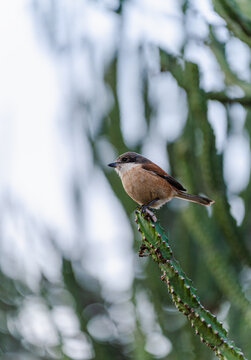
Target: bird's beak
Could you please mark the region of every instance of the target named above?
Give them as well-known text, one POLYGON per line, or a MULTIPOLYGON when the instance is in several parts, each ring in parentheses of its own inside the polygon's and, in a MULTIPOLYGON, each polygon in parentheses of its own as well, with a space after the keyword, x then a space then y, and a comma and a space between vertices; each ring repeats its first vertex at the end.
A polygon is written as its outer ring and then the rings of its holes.
POLYGON ((110 167, 116 168, 117 166, 117 162, 114 162, 107 165, 110 167))

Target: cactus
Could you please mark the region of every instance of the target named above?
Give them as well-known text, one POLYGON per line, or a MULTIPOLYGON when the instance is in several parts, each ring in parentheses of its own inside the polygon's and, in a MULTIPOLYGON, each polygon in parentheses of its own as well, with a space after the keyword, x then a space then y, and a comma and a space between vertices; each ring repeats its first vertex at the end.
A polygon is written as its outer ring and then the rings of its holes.
POLYGON ((168 242, 167 237, 159 224, 148 217, 143 216, 137 209, 135 220, 138 226, 138 230, 142 235, 142 244, 139 252, 139 256, 143 256, 146 250, 155 262, 157 262, 162 273, 161 280, 167 283, 167 287, 173 302, 178 310, 185 315, 202 342, 215 352, 216 356, 221 359, 246 359, 240 349, 235 346, 232 341, 228 339, 227 331, 214 315, 204 308, 200 301, 195 289, 192 285, 192 281, 185 274, 177 260, 173 257, 173 252, 168 242))
POLYGON ((199 127, 203 136, 202 149, 200 156, 197 157, 199 166, 205 187, 206 192, 209 192, 216 203, 215 207, 216 219, 221 230, 233 253, 242 261, 250 266, 251 262, 251 256, 240 234, 235 222, 230 213, 224 185, 222 165, 222 157, 216 154, 215 147, 215 137, 207 118, 207 112, 206 93, 199 87, 199 73, 198 66, 190 62, 184 61, 183 67, 171 56, 161 50, 162 67, 162 71, 169 70, 175 78, 179 86, 183 87, 187 93, 187 97, 189 108, 189 117, 187 126, 193 129, 199 127))
POLYGON ((251 106, 251 98, 249 94, 249 96, 235 97, 232 98, 228 96, 227 95, 225 92, 207 92, 206 95, 207 99, 210 100, 216 100, 224 104, 229 104, 238 103, 244 106, 251 106))
POLYGON ((213 4, 216 11, 219 15, 223 17, 226 22, 228 27, 234 34, 236 36, 240 39, 245 42, 251 47, 251 42, 250 38, 251 32, 251 21, 240 9, 238 4, 233 0, 213 0, 213 4))
POLYGON ((251 88, 250 83, 240 79, 239 78, 229 67, 229 65, 226 58, 225 49, 225 44, 218 41, 212 29, 210 27, 209 40, 210 40, 207 44, 211 50, 215 57, 221 69, 224 74, 225 80, 226 85, 238 85, 244 92, 246 96, 250 97, 251 92, 251 88))

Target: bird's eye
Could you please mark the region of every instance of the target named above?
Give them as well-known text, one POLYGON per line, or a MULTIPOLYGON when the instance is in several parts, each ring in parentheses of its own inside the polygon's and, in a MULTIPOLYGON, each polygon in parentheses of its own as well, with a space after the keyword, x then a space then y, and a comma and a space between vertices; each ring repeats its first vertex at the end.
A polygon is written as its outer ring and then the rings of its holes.
POLYGON ((122 162, 126 162, 127 160, 126 156, 125 158, 124 156, 121 160, 122 162))

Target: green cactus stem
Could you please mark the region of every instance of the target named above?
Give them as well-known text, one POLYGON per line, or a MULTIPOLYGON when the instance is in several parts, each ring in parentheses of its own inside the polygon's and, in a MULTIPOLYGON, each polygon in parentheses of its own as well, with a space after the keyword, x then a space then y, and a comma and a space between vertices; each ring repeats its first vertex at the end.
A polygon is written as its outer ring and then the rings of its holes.
POLYGON ((250 47, 251 41, 250 37, 251 33, 251 20, 246 16, 241 11, 236 1, 230 0, 212 0, 214 8, 219 15, 223 17, 227 24, 227 27, 233 32, 235 36, 239 37, 242 41, 246 42, 250 47))
POLYGON ((228 85, 237 85, 244 91, 245 95, 250 97, 251 92, 251 88, 250 83, 246 81, 239 78, 230 68, 226 58, 225 48, 225 44, 218 41, 211 27, 210 28, 209 37, 210 41, 207 44, 209 48, 210 48, 216 59, 221 69, 224 74, 225 84, 228 85))
POLYGON ((167 285, 168 290, 175 305, 179 311, 186 315, 191 325, 194 329, 196 334, 200 337, 200 340, 213 350, 218 358, 230 360, 239 359, 245 360, 243 353, 228 338, 226 330, 216 317, 203 307, 196 293, 196 289, 192 286, 192 282, 186 275, 178 262, 173 256, 173 252, 168 242, 167 237, 157 221, 155 222, 147 216, 143 216, 137 209, 135 215, 135 220, 138 226, 138 230, 142 236, 142 244, 139 253, 140 256, 144 256, 146 252, 151 256, 153 260, 157 262, 162 273, 161 278, 167 285))
MULTIPOLYGON (((189 109, 189 118, 190 124, 194 124, 192 128, 199 128, 203 136, 201 154, 197 157, 201 172, 201 176, 205 185, 205 189, 216 202, 215 209, 216 219, 221 230, 232 251, 238 258, 249 266, 251 265, 251 257, 246 245, 239 234, 240 232, 236 225, 235 221, 230 213, 227 198, 223 176, 222 163, 222 156, 216 155, 215 144, 215 137, 212 128, 207 119, 207 109, 206 94, 199 84, 199 71, 197 65, 190 62, 184 61, 182 67, 172 56, 161 50, 160 53, 161 57, 162 71, 167 70, 174 76, 179 86, 186 90, 189 109)), ((250 85, 247 87, 251 90, 250 85)))
POLYGON ((224 104, 229 104, 238 103, 244 106, 251 106, 251 98, 250 96, 236 97, 231 98, 223 91, 221 92, 207 92, 206 95, 207 100, 215 100, 220 102, 224 104))

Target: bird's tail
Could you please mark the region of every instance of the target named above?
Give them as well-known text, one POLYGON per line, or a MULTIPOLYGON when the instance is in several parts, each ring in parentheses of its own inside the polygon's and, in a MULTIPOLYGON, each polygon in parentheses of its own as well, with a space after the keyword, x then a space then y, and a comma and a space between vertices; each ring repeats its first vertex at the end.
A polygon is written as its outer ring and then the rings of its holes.
POLYGON ((186 193, 182 191, 178 191, 176 196, 175 197, 187 200, 188 201, 189 201, 201 204, 207 206, 213 204, 215 201, 203 196, 186 193))

